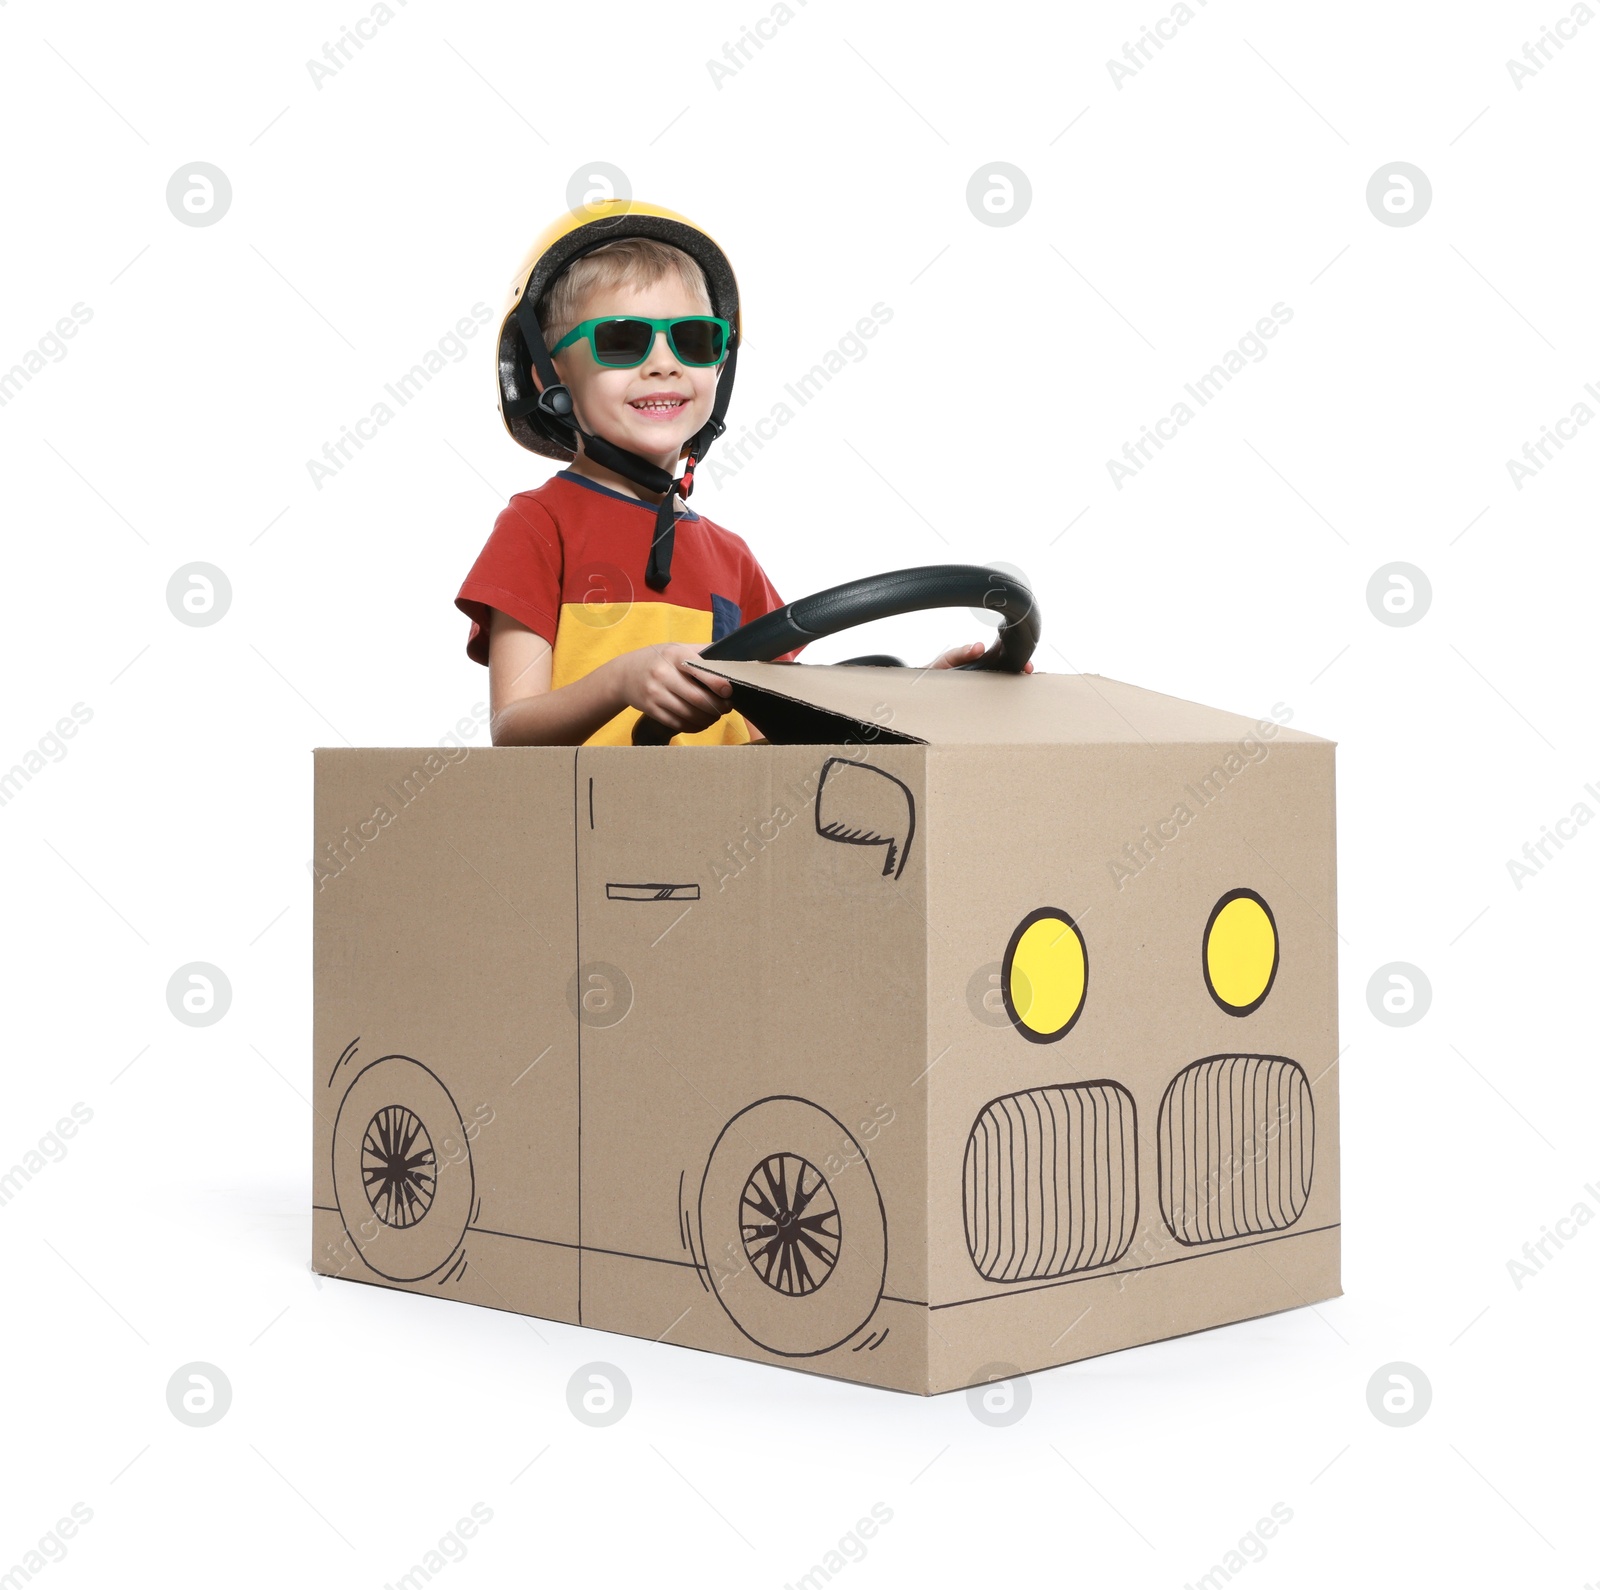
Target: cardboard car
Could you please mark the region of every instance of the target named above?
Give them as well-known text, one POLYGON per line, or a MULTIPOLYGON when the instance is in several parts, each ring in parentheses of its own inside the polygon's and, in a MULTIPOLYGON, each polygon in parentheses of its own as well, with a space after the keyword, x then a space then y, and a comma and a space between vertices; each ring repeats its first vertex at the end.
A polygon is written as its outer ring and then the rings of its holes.
POLYGON ((926 1394, 1320 1301, 1340 1293, 1333 744, 1270 719, 1252 720, 1092 675, 1021 674, 1010 621, 984 669, 939 671, 701 658, 771 743, 747 747, 611 746, 316 751, 314 1268, 323 1273, 926 1394))

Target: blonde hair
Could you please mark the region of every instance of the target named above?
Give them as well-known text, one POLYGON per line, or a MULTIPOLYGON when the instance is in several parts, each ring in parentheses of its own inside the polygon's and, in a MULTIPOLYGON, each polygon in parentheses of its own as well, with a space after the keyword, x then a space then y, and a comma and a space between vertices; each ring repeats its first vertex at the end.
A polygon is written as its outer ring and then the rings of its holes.
POLYGON ((577 308, 593 289, 607 290, 627 284, 645 286, 674 277, 704 303, 707 314, 711 311, 710 295, 701 266, 689 255, 676 247, 645 238, 626 238, 604 245, 578 259, 555 279, 537 306, 537 317, 548 347, 577 322, 577 308))

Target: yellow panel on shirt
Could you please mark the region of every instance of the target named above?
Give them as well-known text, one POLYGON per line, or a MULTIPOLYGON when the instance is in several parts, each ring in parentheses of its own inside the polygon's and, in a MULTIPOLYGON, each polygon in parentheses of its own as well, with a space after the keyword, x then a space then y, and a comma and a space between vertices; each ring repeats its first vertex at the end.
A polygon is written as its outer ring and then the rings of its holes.
MULTIPOLYGON (((712 640, 713 613, 660 601, 635 601, 631 603, 563 603, 552 661, 552 689, 558 689, 583 677, 622 652, 669 641, 704 646, 712 640)), ((749 743, 751 736, 745 719, 732 709, 703 731, 674 735, 672 745, 724 745, 749 743)), ((631 745, 634 722, 642 715, 630 705, 605 723, 584 743, 591 745, 631 745)))

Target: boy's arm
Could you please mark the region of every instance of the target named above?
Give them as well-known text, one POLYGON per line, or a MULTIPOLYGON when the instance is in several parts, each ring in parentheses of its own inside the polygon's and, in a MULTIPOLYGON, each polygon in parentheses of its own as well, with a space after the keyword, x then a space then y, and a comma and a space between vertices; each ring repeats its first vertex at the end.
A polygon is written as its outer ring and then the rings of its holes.
POLYGON ((551 690, 551 644, 526 625, 495 608, 490 615, 491 738, 496 746, 579 745, 624 708, 633 706, 680 732, 704 729, 728 709, 732 685, 722 680, 701 684, 682 664, 682 657, 699 655, 700 647, 668 642, 623 653, 566 686, 551 690))
POLYGON ((492 611, 490 622, 491 741, 496 745, 580 744, 621 709, 601 668, 557 692, 551 692, 551 646, 542 636, 496 609, 492 611))

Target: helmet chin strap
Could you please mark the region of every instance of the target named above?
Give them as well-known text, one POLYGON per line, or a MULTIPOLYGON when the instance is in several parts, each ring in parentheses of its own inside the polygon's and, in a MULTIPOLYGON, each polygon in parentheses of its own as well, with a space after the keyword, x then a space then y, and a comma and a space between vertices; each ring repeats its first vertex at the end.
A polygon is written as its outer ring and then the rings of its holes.
POLYGON ((536 401, 525 406, 581 439, 586 457, 645 490, 660 494, 645 579, 651 590, 664 590, 670 581, 675 528, 674 495, 687 500, 693 489, 694 469, 704 453, 725 428, 723 416, 731 389, 730 375, 735 355, 730 349, 710 418, 691 441, 682 474, 675 477, 662 467, 585 429, 580 423, 570 390, 561 382, 527 299, 518 304, 517 316, 540 389, 536 401))
POLYGON ((688 453, 682 475, 675 477, 661 467, 585 429, 579 421, 568 390, 564 386, 547 389, 552 395, 557 392, 566 398, 569 417, 564 421, 583 442, 584 453, 591 461, 660 496, 645 575, 646 584, 653 590, 664 590, 670 581, 675 529, 674 496, 689 497, 693 488, 693 473, 698 460, 693 450, 688 453))

